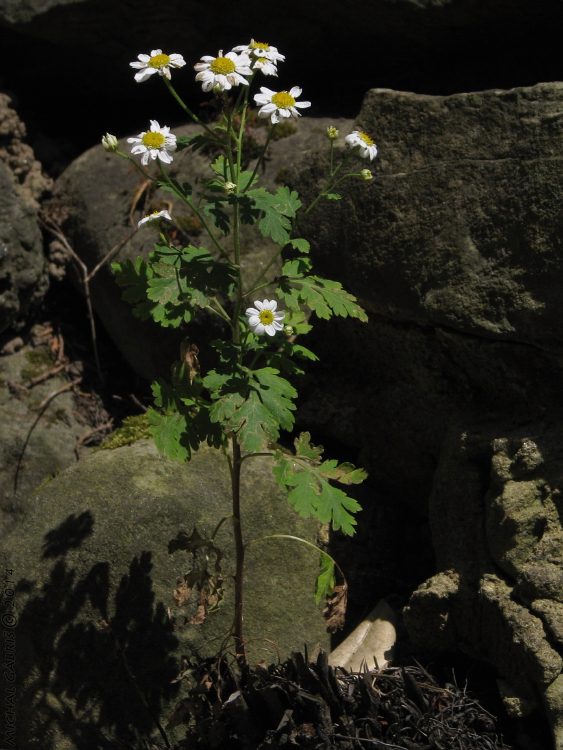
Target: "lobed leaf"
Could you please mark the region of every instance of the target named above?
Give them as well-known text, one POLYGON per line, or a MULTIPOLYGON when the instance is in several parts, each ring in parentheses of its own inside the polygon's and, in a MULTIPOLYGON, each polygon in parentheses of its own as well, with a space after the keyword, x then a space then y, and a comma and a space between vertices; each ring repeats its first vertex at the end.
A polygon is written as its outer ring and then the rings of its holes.
POLYGON ((321 552, 320 569, 316 582, 316 589, 315 598, 316 604, 318 604, 332 594, 335 586, 335 565, 333 560, 330 556, 323 552, 321 552))

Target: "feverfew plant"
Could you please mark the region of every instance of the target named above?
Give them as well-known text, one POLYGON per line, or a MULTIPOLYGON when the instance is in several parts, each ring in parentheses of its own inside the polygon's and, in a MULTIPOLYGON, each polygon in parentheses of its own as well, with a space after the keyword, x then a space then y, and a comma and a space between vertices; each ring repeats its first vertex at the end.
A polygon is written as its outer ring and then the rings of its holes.
MULTIPOLYGON (((120 152, 117 139, 108 133, 101 139, 105 149, 133 162, 145 177, 189 206, 210 239, 210 247, 178 247, 167 239, 166 228, 174 224, 171 207, 144 217, 138 227, 157 226, 161 240, 146 260, 112 264, 119 285, 125 288, 123 298, 134 305, 133 313, 142 320, 151 318, 162 326, 176 328, 193 320, 197 307, 207 309, 224 321, 228 337, 210 342, 217 354, 217 367, 201 374, 197 346, 186 339, 180 346, 180 361, 173 365, 171 382, 160 380, 153 384, 154 406, 147 412, 157 447, 170 458, 186 462, 204 441, 224 452, 231 476, 232 515, 219 521, 211 539, 203 539, 195 529, 188 535, 181 532, 172 546, 195 554, 198 549, 218 552, 215 539, 225 520, 233 523, 236 558, 233 635, 238 663, 246 662, 243 626, 245 549, 252 543, 287 536, 280 533, 256 540, 245 540, 239 481, 245 462, 256 456, 269 456, 276 479, 295 511, 353 535, 359 504, 336 485, 359 484, 367 474, 351 464, 322 459, 322 447, 311 445, 309 433, 300 433, 291 451, 279 444, 280 430, 293 431, 296 391, 285 376, 301 373, 300 361, 316 361, 316 355, 297 341, 299 336, 311 330, 313 315, 327 320, 334 315, 368 320, 355 298, 338 283, 315 275, 309 255, 309 243, 299 235, 299 225, 321 199, 339 200, 334 188, 345 178, 372 179, 369 169, 343 174, 343 167, 355 154, 372 161, 378 152, 371 136, 357 130, 345 138, 348 149, 338 167, 334 163, 337 129, 329 126, 330 166, 323 189, 306 208, 295 191, 283 186, 274 195, 259 184, 259 169, 277 124, 300 116, 311 102, 299 100, 301 87, 278 91, 263 87, 253 97, 260 118, 269 120, 269 134, 252 170, 243 170, 243 139, 255 77, 278 75, 277 65, 285 59, 274 46, 252 40, 228 53, 202 57, 195 67, 197 81, 215 96, 225 118, 221 125, 207 126, 189 109, 170 82, 185 63, 183 56, 156 49, 131 63, 138 84, 158 75, 190 118, 201 126, 201 132, 191 137, 178 137, 152 119, 149 129, 130 139, 131 155, 120 152), (241 265, 241 224, 254 225, 278 246, 263 270, 254 278, 246 278, 241 265), (212 175, 195 188, 188 182, 180 184, 166 170, 178 151, 188 148, 218 154, 211 165, 212 175), (260 299, 260 291, 276 283, 275 299, 260 299), (273 266, 281 255, 282 274, 274 276, 273 266), (223 237, 232 234, 232 246, 225 246, 223 237), (144 167, 154 164, 157 171, 152 175, 144 167)), ((182 578, 174 594, 177 605, 186 603, 194 591, 200 591, 199 607, 191 622, 200 623, 223 596, 218 553, 215 575, 194 569, 182 578)), ((328 599, 325 611, 330 631, 342 626, 347 585, 335 586, 335 562, 326 552, 321 552, 316 600, 328 599)))

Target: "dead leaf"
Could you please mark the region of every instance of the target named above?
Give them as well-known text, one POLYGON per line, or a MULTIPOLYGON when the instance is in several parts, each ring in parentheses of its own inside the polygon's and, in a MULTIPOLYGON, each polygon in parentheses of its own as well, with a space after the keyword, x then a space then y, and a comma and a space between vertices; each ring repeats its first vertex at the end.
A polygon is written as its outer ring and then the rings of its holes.
POLYGON ((200 364, 197 356, 199 352, 197 345, 189 342, 189 338, 185 338, 182 342, 180 348, 181 360, 184 365, 188 368, 190 383, 193 383, 194 377, 200 374, 200 364))
POLYGON ((190 571, 182 577, 178 577, 176 583, 178 584, 174 590, 173 596, 176 606, 181 606, 189 601, 194 585, 201 579, 202 571, 190 571))
POLYGON ((205 620, 207 616, 207 608, 206 604, 199 603, 196 613, 192 616, 188 622, 192 625, 201 625, 205 620))
POLYGON ((326 628, 328 633, 333 633, 344 627, 345 621, 345 615, 347 603, 347 584, 334 586, 333 595, 326 600, 326 606, 322 612, 327 622, 326 628))
POLYGON ((184 699, 178 703, 172 713, 168 717, 168 722, 165 728, 167 732, 183 723, 187 723, 189 720, 190 714, 197 715, 199 706, 195 704, 199 703, 199 701, 193 701, 189 699, 184 699))

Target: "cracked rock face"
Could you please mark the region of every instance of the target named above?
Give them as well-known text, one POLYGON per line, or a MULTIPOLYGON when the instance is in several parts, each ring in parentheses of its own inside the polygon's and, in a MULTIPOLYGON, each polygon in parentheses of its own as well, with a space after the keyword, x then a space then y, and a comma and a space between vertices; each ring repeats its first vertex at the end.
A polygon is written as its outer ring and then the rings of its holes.
POLYGON ((41 174, 41 165, 34 158, 33 150, 23 141, 25 137, 25 127, 11 106, 11 100, 6 94, 0 94, 0 189, 2 196, 0 207, 0 332, 40 302, 48 288, 48 276, 41 235, 37 219, 38 199, 50 188, 51 182, 41 174))
POLYGON ((560 486, 563 475, 561 451, 563 432, 555 422, 502 423, 489 418, 451 430, 445 444, 430 500, 430 517, 439 573, 417 589, 405 611, 405 622, 415 642, 424 650, 441 651, 457 648, 494 664, 502 678, 501 693, 511 715, 527 715, 542 700, 553 727, 557 748, 562 746, 561 683, 563 640, 563 505, 560 486))
MULTIPOLYGON (((304 226, 316 272, 336 279, 357 296, 371 317, 366 325, 350 321, 316 325, 306 344, 322 358, 304 384, 298 417, 303 425, 362 448, 361 460, 375 482, 402 505, 405 514, 429 511, 437 573, 416 590, 404 615, 413 640, 428 652, 461 649, 496 666, 505 703, 512 715, 524 715, 543 703, 553 728, 557 747, 563 747, 562 679, 563 533, 561 434, 559 429, 563 320, 559 291, 563 278, 561 206, 563 202, 563 143, 562 138, 563 84, 549 83, 527 88, 437 97, 374 89, 367 94, 355 127, 373 137, 380 152, 372 165, 358 159, 351 163, 350 173, 369 165, 375 178, 367 183, 349 180, 339 185, 342 201, 326 201, 304 226)), ((321 183, 327 156, 315 151, 296 168, 290 181, 307 203, 321 183)))

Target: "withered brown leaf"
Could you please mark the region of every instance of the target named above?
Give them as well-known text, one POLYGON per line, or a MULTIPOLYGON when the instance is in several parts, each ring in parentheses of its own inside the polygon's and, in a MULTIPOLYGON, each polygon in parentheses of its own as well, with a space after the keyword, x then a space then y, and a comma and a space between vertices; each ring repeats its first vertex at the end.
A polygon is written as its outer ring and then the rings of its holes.
POLYGON ((333 595, 326 600, 326 605, 322 613, 327 621, 326 627, 328 633, 333 633, 343 628, 345 623, 345 615, 347 603, 347 584, 334 586, 333 595))

